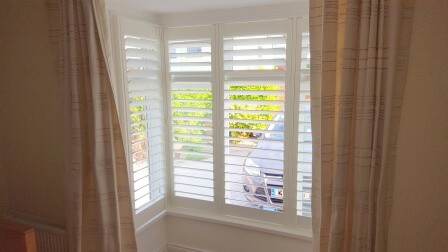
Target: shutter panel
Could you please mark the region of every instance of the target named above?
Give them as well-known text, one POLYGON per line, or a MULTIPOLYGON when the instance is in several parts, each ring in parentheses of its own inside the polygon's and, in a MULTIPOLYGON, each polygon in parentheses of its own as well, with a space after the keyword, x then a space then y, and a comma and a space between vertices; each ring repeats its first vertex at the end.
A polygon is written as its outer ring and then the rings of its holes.
POLYGON ((135 210, 138 211, 146 207, 149 203, 154 202, 164 197, 165 193, 165 171, 164 134, 163 101, 160 64, 160 43, 157 34, 159 33, 154 30, 154 36, 149 36, 145 37, 127 33, 124 37, 128 99, 129 109, 129 128, 130 154, 132 166, 135 210))
POLYGON ((259 28, 265 24, 261 23, 252 29, 253 23, 248 27, 231 25, 223 27, 224 105, 225 178, 225 202, 229 204, 281 212, 283 212, 284 126, 286 59, 286 38, 285 23, 281 23, 281 29, 276 29, 276 25, 267 25, 271 32, 259 28))
POLYGON ((297 72, 299 76, 297 83, 299 88, 299 101, 297 101, 299 108, 298 136, 297 183, 297 215, 309 217, 311 216, 311 198, 312 176, 312 146, 311 125, 310 102, 311 95, 310 94, 310 44, 308 26, 308 22, 304 18, 303 23, 299 20, 298 24, 302 27, 297 46, 299 48, 300 52, 299 64, 297 64, 297 72))
MULTIPOLYGON (((211 38, 202 39, 194 36, 194 32, 185 37, 178 33, 175 40, 168 39, 169 74, 171 93, 172 150, 173 156, 174 190, 175 196, 206 201, 214 201, 213 159, 212 98, 212 74, 211 51, 211 38)), ((168 31, 175 33, 176 28, 168 31)))

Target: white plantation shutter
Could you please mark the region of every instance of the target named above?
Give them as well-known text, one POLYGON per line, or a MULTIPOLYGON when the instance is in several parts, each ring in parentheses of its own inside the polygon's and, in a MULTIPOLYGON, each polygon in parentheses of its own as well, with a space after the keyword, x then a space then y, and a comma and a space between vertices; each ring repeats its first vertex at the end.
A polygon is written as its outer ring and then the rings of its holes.
POLYGON ((223 68, 224 127, 225 162, 225 202, 229 204, 281 212, 283 211, 284 139, 285 86, 286 72, 286 22, 266 22, 258 24, 235 24, 222 26, 223 46, 223 68))
POLYGON ((174 196, 206 201, 214 201, 213 144, 212 83, 212 68, 211 39, 208 28, 200 27, 196 29, 186 29, 189 34, 176 33, 177 29, 167 29, 168 56, 169 76, 171 95, 171 131, 173 170, 174 196))
POLYGON ((121 120, 127 122, 123 128, 128 134, 127 140, 134 200, 136 224, 140 226, 167 208, 167 199, 171 205, 180 209, 192 209, 278 224, 287 227, 299 226, 310 229, 312 176, 311 171, 312 144, 310 102, 310 57, 308 19, 304 18, 225 24, 205 26, 165 28, 163 32, 163 45, 160 41, 160 31, 156 26, 143 22, 122 18, 119 29, 122 47, 125 85, 116 87, 121 120), (169 197, 164 196, 169 187, 169 197))
POLYGON ((298 26, 301 31, 298 35, 298 43, 297 47, 299 50, 299 58, 296 72, 297 77, 296 86, 299 90, 299 100, 294 102, 299 106, 298 115, 298 142, 297 177, 297 215, 309 217, 311 216, 311 196, 312 170, 311 166, 312 158, 312 141, 311 130, 310 97, 310 45, 308 23, 307 19, 298 20, 298 26))
POLYGON ((139 211, 145 208, 149 203, 154 202, 164 197, 165 193, 165 145, 164 141, 165 137, 163 132, 164 126, 163 89, 161 79, 161 68, 160 45, 159 33, 157 27, 151 30, 141 31, 130 30, 124 32, 124 41, 127 95, 128 107, 128 130, 130 150, 130 161, 132 165, 134 197, 135 210, 139 211))

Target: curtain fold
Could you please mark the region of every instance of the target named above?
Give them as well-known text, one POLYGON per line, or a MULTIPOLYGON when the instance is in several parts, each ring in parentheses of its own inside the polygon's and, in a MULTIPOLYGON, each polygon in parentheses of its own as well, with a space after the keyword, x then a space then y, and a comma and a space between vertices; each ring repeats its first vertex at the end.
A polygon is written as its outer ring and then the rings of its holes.
POLYGON ((392 200, 396 146, 402 99, 405 83, 409 42, 413 9, 413 0, 310 0, 311 77, 311 92, 313 147, 313 180, 312 203, 314 251, 385 251, 387 244, 387 228, 392 200))
MULTIPOLYGON (((103 50, 99 37, 101 32, 96 21, 93 0, 46 0, 50 26, 50 40, 57 53, 57 67, 63 91, 64 103, 64 118, 61 118, 61 127, 65 128, 66 192, 68 245, 70 251, 136 251, 135 233, 129 183, 123 143, 110 78, 105 60, 107 49, 103 50)), ((105 8, 100 3, 96 8, 105 8)))

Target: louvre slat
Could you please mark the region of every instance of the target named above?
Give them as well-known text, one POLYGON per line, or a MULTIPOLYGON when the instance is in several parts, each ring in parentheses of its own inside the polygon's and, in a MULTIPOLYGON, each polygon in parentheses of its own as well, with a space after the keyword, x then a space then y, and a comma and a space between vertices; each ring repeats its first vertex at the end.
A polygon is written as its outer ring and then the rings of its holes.
MULTIPOLYGON (((230 194, 233 195, 230 197, 226 195, 226 203, 229 204, 234 204, 236 205, 248 207, 247 200, 245 200, 244 195, 248 193, 240 192, 239 191, 240 197, 235 197, 234 194, 230 194), (243 201, 242 199, 243 197, 243 201)), ((256 208, 259 209, 265 209, 260 207, 265 207, 269 209, 273 209, 273 206, 268 204, 261 200, 256 202, 251 203, 250 207, 256 208)))
POLYGON ((224 65, 225 67, 242 66, 259 66, 274 65, 278 65, 282 66, 286 64, 286 60, 284 59, 258 59, 254 60, 224 60, 224 65))
POLYGON ((145 118, 151 119, 152 118, 158 118, 162 116, 161 112, 159 111, 153 111, 153 113, 149 114, 147 114, 147 111, 137 111, 135 112, 131 112, 130 115, 134 116, 145 115, 145 118))
MULTIPOLYGON (((226 93, 224 94, 241 95, 284 95, 284 91, 280 90, 256 90, 258 91, 245 90, 241 91, 237 90, 231 90, 227 89, 223 91, 226 93)), ((272 86, 272 85, 273 84, 269 85, 272 86)), ((235 86, 237 86, 236 84, 235 86)))
POLYGON ((213 139, 212 136, 203 135, 195 134, 178 133, 173 133, 172 135, 175 137, 179 137, 186 138, 184 137, 191 138, 195 138, 211 140, 213 139))
POLYGON ((195 163, 189 162, 185 162, 185 160, 179 159, 178 159, 173 162, 173 163, 175 167, 179 167, 193 169, 205 170, 209 171, 213 171, 213 162, 208 160, 206 160, 196 161, 195 163), (195 165, 197 164, 200 164, 200 166, 195 165))
POLYGON ((211 122, 212 120, 211 118, 198 116, 172 116, 172 120, 174 121, 175 120, 191 120, 196 121, 211 122))
POLYGON ((286 38, 284 37, 271 37, 269 38, 260 38, 240 39, 224 39, 224 47, 233 46, 233 47, 240 46, 252 46, 269 45, 286 44, 286 38))
MULTIPOLYGON (((276 140, 274 139, 270 140, 266 140, 254 138, 247 138, 249 139, 244 139, 244 141, 256 143, 267 142, 281 142, 282 144, 283 140, 276 140)), ((225 137, 226 142, 227 141, 232 140, 242 140, 241 138, 235 137, 225 137)))
MULTIPOLYGON (((200 195, 204 195, 211 196, 213 195, 213 192, 208 190, 210 189, 213 189, 212 185, 208 186, 198 185, 193 184, 188 181, 182 181, 184 182, 176 181, 176 176, 175 179, 175 189, 176 191, 176 187, 183 188, 178 191, 184 192, 188 192, 190 191, 186 188, 194 188, 198 189, 198 192, 196 192, 200 195), (208 192, 211 192, 209 193, 203 193, 199 194, 199 191, 208 192), (188 190, 185 190, 186 189, 188 190)), ((182 176, 177 176, 177 178, 182 178, 182 176)))
MULTIPOLYGON (((284 105, 284 101, 274 100, 250 100, 236 99, 232 99, 230 100, 226 100, 224 101, 225 105, 230 105, 234 104, 243 105, 268 105, 266 104, 273 105, 280 105, 280 106, 284 105)), ((232 94, 230 93, 225 93, 228 94, 232 94)), ((236 109, 235 111, 237 111, 236 109)))
POLYGON ((139 121, 129 124, 132 126, 130 127, 135 126, 142 124, 146 124, 150 123, 150 125, 155 125, 147 128, 149 129, 152 128, 155 128, 160 129, 160 125, 163 123, 159 120, 161 119, 158 120, 147 119, 139 121))
POLYGON ((209 52, 198 52, 196 53, 169 53, 170 58, 188 58, 205 57, 210 56, 211 58, 211 53, 209 52))
POLYGON ((159 43, 157 42, 159 41, 140 38, 127 37, 126 39, 125 37, 125 47, 131 47, 143 49, 147 50, 158 51, 159 49, 159 43))
MULTIPOLYGON (((177 102, 182 102, 186 103, 184 102, 195 103, 199 103, 206 104, 207 106, 212 104, 212 101, 210 100, 193 99, 171 99, 172 103, 177 102)), ((196 92, 195 93, 200 94, 202 93, 200 93, 196 92)), ((181 94, 182 94, 182 92, 178 92, 181 94)), ((191 92, 192 93, 194 93, 195 92, 191 92)))
MULTIPOLYGON (((251 151, 254 149, 250 147, 249 147, 227 146, 226 145, 225 150, 232 152, 238 153, 241 151, 251 151)), ((274 153, 280 157, 283 156, 283 146, 277 150, 268 149, 264 148, 257 148, 257 150, 263 151, 271 153, 271 154, 274 153)), ((235 154, 235 156, 240 156, 237 154, 235 154)), ((243 153, 242 156, 245 156, 243 153)))
POLYGON ((158 70, 146 70, 148 69, 142 70, 132 70, 132 69, 128 71, 127 76, 128 76, 128 80, 141 79, 158 80, 160 76, 160 71, 158 70))
POLYGON ((160 99, 160 97, 162 97, 161 91, 159 90, 138 90, 136 91, 130 91, 129 94, 130 97, 137 97, 142 96, 147 98, 145 99, 160 99))
MULTIPOLYGON (((246 183, 239 182, 233 181, 229 181, 227 180, 225 181, 227 185, 226 186, 226 191, 234 191, 234 190, 228 189, 236 186, 238 186, 236 187, 247 185, 246 183)), ((258 187, 266 189, 270 188, 274 188, 283 189, 283 187, 279 186, 260 186, 258 187)), ((242 191, 237 191, 235 190, 235 192, 240 192, 242 191)))
POLYGON ((207 112, 211 113, 211 109, 207 108, 199 108, 183 107, 176 107, 175 111, 173 108, 173 111, 182 112, 207 112))
POLYGON ((224 50, 224 54, 227 56, 233 56, 231 57, 240 56, 253 56, 262 57, 267 55, 271 56, 272 55, 285 55, 285 50, 286 49, 282 48, 264 49, 260 48, 262 49, 258 49, 238 50, 224 50))
POLYGON ((197 42, 191 43, 187 41, 183 41, 179 42, 173 42, 169 43, 169 47, 173 49, 193 48, 210 48, 211 45, 210 42, 206 41, 202 42, 197 42))
POLYGON ((190 169, 184 168, 175 168, 174 170, 174 174, 186 177, 198 178, 207 179, 211 179, 213 178, 213 174, 211 171, 197 170, 190 169))
POLYGON ((224 83, 224 87, 225 87, 227 91, 229 87, 232 86, 255 86, 253 85, 261 86, 272 85, 281 87, 285 86, 285 85, 284 81, 278 81, 260 80, 255 80, 257 81, 251 80, 247 80, 245 81, 233 81, 224 83))
POLYGON ((128 89, 132 91, 135 90, 147 90, 151 89, 152 90, 154 89, 159 90, 161 85, 159 80, 155 80, 139 79, 133 79, 128 82, 128 89))
POLYGON ((211 89, 211 83, 206 81, 201 81, 185 82, 187 81, 182 82, 176 81, 178 82, 172 82, 171 87, 172 85, 172 89, 176 90, 177 89, 211 89))
MULTIPOLYGON (((224 122, 227 123, 233 123, 231 122, 235 123, 237 122, 250 123, 266 123, 266 120, 258 120, 242 119, 224 119, 224 122)), ((277 121, 277 124, 282 124, 283 126, 283 121, 277 121)))
POLYGON ((126 62, 127 67, 132 69, 133 68, 141 69, 142 68, 149 68, 154 70, 158 70, 159 68, 159 63, 160 62, 151 60, 143 59, 127 59, 126 62))
POLYGON ((176 67, 189 67, 196 66, 207 67, 211 67, 211 62, 170 62, 170 66, 171 68, 176 67))
POLYGON ((160 54, 159 56, 159 52, 150 50, 141 49, 129 48, 130 49, 126 49, 126 57, 129 58, 139 58, 144 59, 159 60, 160 54))
POLYGON ((184 90, 176 91, 178 90, 174 90, 170 93, 175 94, 207 94, 211 95, 212 92, 211 91, 199 90, 184 90))
POLYGON ((170 71, 170 75, 173 77, 180 76, 201 76, 211 78, 211 72, 209 71, 170 71))
POLYGON ((238 70, 232 71, 226 70, 228 71, 224 71, 225 79, 226 83, 232 84, 230 83, 233 81, 285 81, 285 71, 283 70, 238 70))
POLYGON ((173 124, 173 126, 171 126, 175 129, 177 128, 181 129, 198 130, 207 131, 211 131, 212 129, 212 128, 210 125, 209 127, 205 126, 199 126, 187 125, 177 124, 173 124))
MULTIPOLYGON (((237 128, 225 127, 225 130, 231 132, 237 132, 254 133, 268 133, 283 134, 283 131, 267 130, 249 129, 237 128)), ((269 124, 269 122, 264 122, 267 124, 269 124)))
MULTIPOLYGON (((235 173, 230 171, 226 171, 226 181, 235 181, 234 177, 235 178, 239 179, 241 175, 245 175, 242 173, 235 173)), ((247 177, 254 178, 264 179, 267 177, 263 176, 255 176, 251 175, 247 177)), ((270 177, 269 179, 274 181, 281 182, 282 180, 282 178, 278 178, 270 177)))
POLYGON ((258 110, 256 109, 251 110, 239 109, 238 110, 232 109, 224 109, 225 114, 226 113, 245 114, 249 114, 253 115, 258 114, 277 115, 282 116, 280 115, 284 115, 283 111, 282 109, 277 111, 258 110))
POLYGON ((128 104, 130 104, 130 107, 139 106, 150 106, 150 109, 161 109, 161 101, 159 100, 143 100, 141 101, 132 101, 128 104))
POLYGON ((178 144, 183 146, 187 146, 200 147, 212 148, 213 146, 212 144, 202 143, 191 143, 179 141, 173 141, 173 144, 178 144))

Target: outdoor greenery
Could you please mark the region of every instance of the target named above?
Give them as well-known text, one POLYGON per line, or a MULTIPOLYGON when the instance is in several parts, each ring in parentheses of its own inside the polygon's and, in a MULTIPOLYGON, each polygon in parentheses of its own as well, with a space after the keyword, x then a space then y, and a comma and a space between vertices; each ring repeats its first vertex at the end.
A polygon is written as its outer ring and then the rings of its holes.
MULTIPOLYGON (((237 103, 228 105, 230 109, 239 110, 256 110, 277 111, 281 109, 281 106, 268 104, 264 105, 238 104, 237 103)), ((258 114, 236 113, 229 113, 229 119, 261 120, 265 120, 269 121, 274 119, 274 115, 270 114, 258 114)), ((259 101, 264 100, 279 100, 279 97, 275 95, 230 95, 229 100, 255 100, 259 101)), ((235 85, 236 86, 230 86, 230 90, 236 90, 259 91, 276 90, 280 90, 280 86, 267 85, 239 86, 235 85)), ((234 122, 229 123, 229 128, 240 129, 265 129, 269 126, 264 123, 252 123, 234 122)), ((253 135, 243 132, 234 131, 230 133, 232 137, 236 137, 247 138, 253 135)))
MULTIPOLYGON (((189 160, 202 160, 206 158, 202 153, 211 153, 211 148, 193 146, 189 146, 188 143, 192 144, 199 143, 212 143, 212 139, 205 139, 200 136, 211 136, 212 132, 207 130, 186 128, 181 126, 190 126, 211 127, 212 123, 212 115, 211 111, 177 111, 173 108, 173 132, 178 135, 173 137, 175 141, 183 143, 180 150, 188 152, 199 153, 197 154, 186 154, 185 158, 189 160), (198 137, 193 137, 190 135, 198 135, 198 137)), ((207 109, 212 109, 212 98, 211 89, 178 89, 172 92, 172 96, 171 107, 176 108, 207 109)), ((244 104, 244 100, 263 101, 281 100, 282 98, 276 95, 253 95, 235 94, 229 96, 229 100, 235 100, 235 103, 229 104, 229 109, 236 110, 255 110, 278 111, 282 109, 280 105, 265 104, 244 104)), ((242 132, 237 129, 254 129, 262 130, 267 128, 269 124, 263 123, 230 122, 228 127, 235 130, 230 132, 230 136, 241 138, 249 138, 254 137, 252 133, 242 132)), ((230 85, 228 90, 243 91, 270 91, 281 90, 281 87, 276 85, 230 85)), ((232 112, 228 114, 230 119, 256 120, 264 120, 268 121, 273 120, 275 116, 271 114, 253 114, 232 112)), ((145 131, 147 126, 146 123, 132 125, 131 130, 134 134, 132 138, 132 143, 147 138, 145 131)), ((135 113, 146 110, 145 106, 134 106, 130 108, 132 124, 146 119, 146 114, 133 114, 135 113)), ((133 97, 130 101, 142 101, 147 98, 141 97, 133 97)), ((146 147, 147 146, 135 146, 136 150, 146 147)), ((233 141, 236 145, 239 141, 233 141)))

